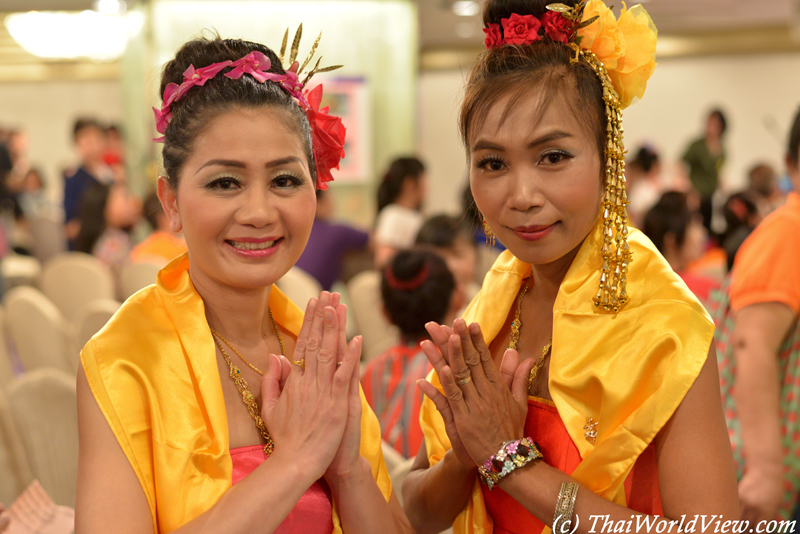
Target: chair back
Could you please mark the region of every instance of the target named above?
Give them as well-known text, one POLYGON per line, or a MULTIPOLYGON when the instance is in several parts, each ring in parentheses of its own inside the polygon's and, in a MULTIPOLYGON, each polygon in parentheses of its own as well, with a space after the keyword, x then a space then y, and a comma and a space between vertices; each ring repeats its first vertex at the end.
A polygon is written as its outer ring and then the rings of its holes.
POLYGON ((308 302, 311 298, 318 298, 322 288, 318 281, 312 276, 298 267, 293 267, 279 280, 276 283, 280 290, 285 293, 288 298, 298 306, 301 310, 305 309, 308 302))
POLYGON ((65 252, 52 257, 44 266, 40 285, 43 293, 57 306, 67 320, 74 325, 78 314, 83 307, 90 302, 100 299, 115 299, 114 279, 110 269, 98 259, 91 255, 79 252, 65 252))
MULTIPOLYGON (((14 370, 8 349, 8 339, 6 334, 7 330, 6 313, 5 308, 0 304, 0 392, 12 381, 14 374, 14 370)), ((0 502, 5 502, 1 498, 0 502)))
POLYGON ((101 330, 119 308, 122 304, 115 300, 105 299, 101 299, 87 304, 79 314, 77 321, 77 327, 76 342, 78 347, 82 348, 95 334, 101 330))
POLYGON ((32 474, 57 504, 74 508, 77 478, 78 450, 78 422, 75 377, 56 369, 45 368, 25 373, 10 385, 7 396, 13 422, 25 451, 32 474))
POLYGON ((73 338, 72 328, 55 305, 37 289, 27 286, 20 286, 9 291, 3 299, 7 313, 7 323, 9 336, 15 347, 23 368, 28 371, 43 367, 53 367, 74 374, 77 369, 78 359, 73 338))
POLYGON ((6 255, 0 262, 0 275, 3 281, 3 289, 7 291, 12 288, 23 285, 35 285, 41 276, 42 266, 39 260, 34 257, 12 253, 6 255))
POLYGON ((43 263, 52 257, 67 250, 66 235, 63 220, 63 213, 58 213, 53 215, 39 215, 30 218, 29 227, 32 238, 31 251, 36 258, 43 263))
POLYGON ((363 338, 362 361, 367 361, 388 349, 400 343, 400 332, 398 328, 390 323, 383 311, 383 304, 380 290, 381 276, 379 272, 374 270, 368 270, 355 275, 347 284, 351 310, 359 331, 363 338))
POLYGON ((4 392, 0 389, 0 474, 0 502, 10 505, 24 490, 33 478, 23 446, 13 421, 8 401, 4 392))
POLYGON ((158 273, 164 264, 160 264, 151 262, 133 262, 125 265, 121 270, 119 276, 120 300, 124 301, 132 295, 143 288, 156 283, 158 273))

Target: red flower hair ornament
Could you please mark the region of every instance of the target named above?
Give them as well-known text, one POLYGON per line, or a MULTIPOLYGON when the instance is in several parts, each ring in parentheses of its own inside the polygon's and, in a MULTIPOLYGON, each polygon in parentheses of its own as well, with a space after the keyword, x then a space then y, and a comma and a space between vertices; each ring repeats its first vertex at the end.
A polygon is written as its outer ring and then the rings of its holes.
MULTIPOLYGON (((319 68, 319 61, 300 83, 299 75, 312 58, 319 41, 318 37, 302 67, 295 60, 302 30, 302 23, 295 35, 289 60, 290 65, 283 74, 270 72, 271 60, 261 52, 254 51, 235 61, 228 60, 199 68, 190 65, 184 73, 184 80, 180 85, 171 82, 165 87, 160 108, 153 108, 157 131, 163 135, 172 117, 171 106, 186 95, 192 87, 203 86, 210 79, 226 68, 233 67, 223 75, 232 79, 238 79, 246 73, 261 83, 271 82, 277 83, 293 97, 304 111, 310 124, 314 158, 317 170, 316 188, 327 189, 327 182, 334 180, 330 169, 339 168, 339 163, 345 155, 344 149, 346 129, 340 117, 330 115, 328 107, 320 109, 323 91, 321 84, 309 92, 303 89, 315 73, 339 69, 341 65, 323 68, 319 68)), ((282 62, 285 51, 288 34, 288 29, 279 55, 282 62)), ((153 138, 153 142, 164 142, 164 136, 153 138)))
POLYGON ((545 37, 561 42, 567 43, 575 30, 576 24, 558 12, 548 11, 540 19, 530 15, 521 15, 514 13, 508 18, 501 19, 501 24, 490 23, 483 30, 486 35, 484 43, 487 49, 497 48, 504 45, 529 45, 545 37))

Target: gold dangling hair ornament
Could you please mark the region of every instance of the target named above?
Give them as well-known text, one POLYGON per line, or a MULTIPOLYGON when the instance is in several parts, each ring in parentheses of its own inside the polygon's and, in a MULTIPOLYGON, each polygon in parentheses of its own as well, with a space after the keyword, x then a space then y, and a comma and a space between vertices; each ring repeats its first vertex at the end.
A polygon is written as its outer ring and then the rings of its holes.
POLYGON ((628 243, 627 206, 628 202, 625 184, 625 149, 623 139, 622 112, 619 99, 612 85, 605 67, 591 51, 579 50, 578 55, 584 58, 603 84, 603 98, 605 103, 606 127, 606 143, 604 152, 605 166, 605 189, 602 200, 601 208, 603 212, 603 244, 601 250, 603 260, 598 291, 593 300, 595 306, 603 311, 616 313, 628 302, 627 285, 628 266, 632 260, 632 252, 628 243))

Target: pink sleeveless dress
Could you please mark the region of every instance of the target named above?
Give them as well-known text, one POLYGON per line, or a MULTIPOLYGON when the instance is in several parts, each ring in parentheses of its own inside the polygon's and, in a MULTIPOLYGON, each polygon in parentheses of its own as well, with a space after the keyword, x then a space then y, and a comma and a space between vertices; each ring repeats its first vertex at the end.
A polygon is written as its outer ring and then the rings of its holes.
MULTIPOLYGON (((275 534, 331 534, 333 529, 332 514, 332 500, 330 491, 323 478, 313 484, 304 494, 286 518, 275 531, 275 534)), ((235 448, 230 451, 233 466, 232 475, 232 481, 234 485, 244 478, 267 459, 261 444, 252 446, 235 448)))

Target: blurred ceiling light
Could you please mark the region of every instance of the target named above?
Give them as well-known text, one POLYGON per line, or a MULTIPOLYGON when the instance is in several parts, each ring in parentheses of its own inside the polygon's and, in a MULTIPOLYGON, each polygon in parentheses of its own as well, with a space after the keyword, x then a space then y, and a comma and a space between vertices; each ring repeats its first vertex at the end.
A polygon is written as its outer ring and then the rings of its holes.
POLYGON ((39 57, 54 59, 66 59, 87 58, 99 61, 113 61, 124 53, 129 36, 134 35, 143 29, 144 15, 138 12, 131 12, 124 15, 109 15, 89 10, 78 13, 56 12, 38 12, 16 13, 6 16, 5 24, 10 34, 21 47, 28 52, 39 57))
POLYGON ((116 15, 125 13, 127 6, 126 2, 123 0, 96 0, 94 4, 94 9, 102 14, 111 15, 116 15))
POLYGON ((453 13, 459 16, 466 16, 466 17, 478 15, 481 11, 481 7, 478 1, 472 0, 458 0, 452 3, 452 8, 453 13))

